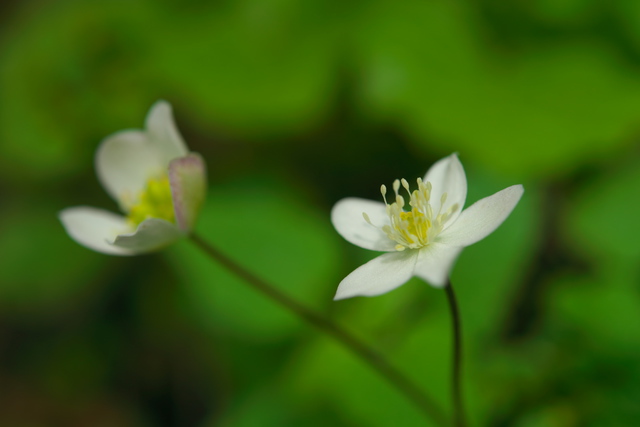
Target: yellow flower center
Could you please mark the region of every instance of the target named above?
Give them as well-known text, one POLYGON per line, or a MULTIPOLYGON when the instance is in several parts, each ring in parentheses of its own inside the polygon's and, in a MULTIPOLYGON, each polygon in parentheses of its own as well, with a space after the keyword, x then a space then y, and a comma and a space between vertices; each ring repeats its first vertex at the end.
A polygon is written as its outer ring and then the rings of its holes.
POLYGON ((137 197, 137 202, 130 208, 127 220, 135 227, 148 218, 159 218, 175 223, 175 216, 169 178, 166 174, 158 178, 149 179, 145 188, 137 197))
MULTIPOLYGON (((394 249, 402 251, 408 248, 415 249, 427 246, 442 230, 445 224, 459 207, 457 203, 449 207, 446 211, 442 213, 442 208, 446 202, 447 194, 443 193, 440 202, 440 209, 435 213, 430 203, 432 186, 430 182, 424 183, 420 177, 417 181, 418 188, 411 193, 408 182, 404 179, 394 181, 393 186, 395 194, 395 201, 389 205, 386 198, 387 186, 381 185, 381 192, 386 205, 386 209, 389 220, 389 224, 379 227, 389 238, 397 243, 394 249), (410 198, 409 204, 411 208, 409 211, 404 211, 405 199, 398 193, 401 185, 405 188, 410 198)), ((368 215, 363 213, 364 219, 373 226, 368 215)))
POLYGON ((400 228, 407 240, 412 240, 412 237, 416 237, 418 241, 422 241, 427 242, 428 231, 431 227, 431 222, 422 212, 415 210, 408 212, 399 212, 400 220, 406 224, 406 228, 400 228))

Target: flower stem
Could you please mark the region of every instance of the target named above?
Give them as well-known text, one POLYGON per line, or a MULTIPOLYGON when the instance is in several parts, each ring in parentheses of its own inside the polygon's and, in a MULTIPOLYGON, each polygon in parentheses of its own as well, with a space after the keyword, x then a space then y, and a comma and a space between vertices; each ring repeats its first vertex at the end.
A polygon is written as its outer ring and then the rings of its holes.
POLYGON ((458 306, 452 284, 448 282, 445 289, 451 312, 453 333, 453 353, 452 376, 452 393, 454 417, 454 427, 465 427, 466 424, 462 399, 461 383, 462 355, 462 347, 461 324, 458 306))
POLYGON ((191 234, 191 240, 202 250, 252 287, 283 307, 314 326, 331 335, 366 362, 400 391, 407 399, 411 401, 430 419, 438 426, 448 426, 447 418, 434 399, 427 395, 413 382, 406 377, 379 354, 367 345, 329 319, 320 314, 305 307, 276 288, 244 268, 197 235, 191 234))

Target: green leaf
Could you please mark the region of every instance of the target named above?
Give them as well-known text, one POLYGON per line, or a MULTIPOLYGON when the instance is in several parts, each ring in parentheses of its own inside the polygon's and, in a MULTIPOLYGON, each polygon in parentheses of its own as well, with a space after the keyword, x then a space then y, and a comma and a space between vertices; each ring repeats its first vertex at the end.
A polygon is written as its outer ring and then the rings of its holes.
MULTIPOLYGON (((335 271, 340 255, 336 237, 328 219, 328 212, 316 211, 284 186, 270 182, 263 178, 215 186, 210 192, 196 228, 199 235, 210 242, 245 268, 264 279, 293 298, 315 308, 327 305, 331 300, 337 284, 335 271)), ((170 258, 181 278, 196 313, 203 323, 218 330, 224 330, 254 341, 270 341, 280 339, 298 329, 303 322, 210 259, 189 241, 176 245, 170 258)))
POLYGON ((246 0, 225 5, 215 4, 203 5, 188 12, 160 14, 156 29, 149 34, 149 60, 152 65, 149 71, 154 73, 163 81, 169 81, 180 96, 193 106, 193 116, 203 127, 215 132, 221 129, 238 136, 260 139, 298 133, 317 126, 326 117, 331 106, 335 77, 336 49, 341 26, 334 8, 320 2, 246 0))
POLYGON ((142 122, 144 112, 158 97, 157 93, 149 95, 150 78, 141 74, 139 51, 140 34, 131 30, 140 28, 134 23, 146 16, 135 2, 94 2, 68 1, 44 4, 36 8, 26 7, 22 10, 18 9, 10 25, 4 26, 0 52, 0 91, 4 100, 0 104, 0 163, 2 171, 18 183, 46 179, 82 169, 97 143, 107 134, 142 122))
POLYGON ((4 312, 27 313, 36 317, 60 310, 64 310, 71 301, 82 298, 91 294, 91 290, 104 283, 101 272, 107 258, 100 254, 95 253, 79 245, 67 236, 50 205, 43 203, 31 203, 27 205, 17 205, 3 213, 0 228, 0 254, 2 252, 0 274, 0 306, 4 312))
POLYGON ((443 155, 455 151, 495 170, 521 177, 543 177, 556 175, 625 145, 640 117, 637 100, 640 95, 640 83, 634 76, 634 71, 605 46, 579 41, 545 44, 507 53, 495 48, 481 35, 485 29, 470 6, 441 0, 418 2, 406 0, 395 2, 377 2, 364 16, 358 39, 360 78, 359 103, 369 116, 400 126, 417 146, 430 152, 436 147, 443 155))
POLYGON ((606 257, 607 261, 616 260, 624 260, 635 264, 640 257, 640 246, 637 239, 640 234, 640 201, 636 195, 640 186, 640 164, 635 158, 628 161, 620 161, 616 163, 610 173, 603 174, 601 178, 584 187, 574 196, 569 205, 571 209, 566 216, 566 228, 576 249, 584 252, 588 252, 595 261, 600 261, 606 257))

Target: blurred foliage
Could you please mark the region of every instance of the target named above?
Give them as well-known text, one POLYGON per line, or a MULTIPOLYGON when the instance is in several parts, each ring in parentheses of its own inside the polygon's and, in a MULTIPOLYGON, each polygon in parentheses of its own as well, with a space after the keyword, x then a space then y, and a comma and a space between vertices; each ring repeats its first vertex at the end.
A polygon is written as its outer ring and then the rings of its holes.
MULTIPOLYGON (((320 308, 327 305, 333 295, 329 284, 336 276, 339 263, 339 237, 325 232, 330 226, 327 216, 311 210, 305 203, 305 198, 283 183, 260 176, 235 182, 231 185, 222 184, 215 188, 201 214, 198 233, 210 237, 225 253, 243 261, 243 265, 284 290, 288 294, 310 307, 320 308)), ((188 284, 187 293, 195 310, 199 310, 204 324, 218 330, 223 324, 226 332, 251 342, 279 342, 304 326, 280 307, 256 292, 221 266, 212 264, 211 259, 187 241, 178 246, 172 259, 180 279, 188 284)))
POLYGON ((447 0, 381 0, 348 2, 317 0, 123 1, 36 0, 2 3, 0 17, 0 425, 17 426, 424 426, 420 414, 375 373, 334 342, 258 295, 184 241, 159 254, 130 258, 109 257, 86 250, 69 239, 55 218, 60 208, 81 204, 117 209, 96 181, 91 160, 100 139, 117 130, 140 127, 148 107, 160 97, 170 101, 189 147, 205 155, 210 171, 210 194, 197 231, 251 270, 370 342, 447 408, 449 404, 450 322, 443 293, 416 279, 386 296, 331 302, 340 278, 375 255, 350 245, 337 236, 328 219, 331 205, 344 196, 379 198, 379 184, 422 175, 434 160, 458 151, 469 177, 469 203, 514 183, 524 183, 526 195, 507 222, 492 236, 463 252, 453 273, 463 315, 466 399, 473 426, 636 426, 640 419, 640 222, 640 149, 640 3, 624 0, 451 1, 447 0))

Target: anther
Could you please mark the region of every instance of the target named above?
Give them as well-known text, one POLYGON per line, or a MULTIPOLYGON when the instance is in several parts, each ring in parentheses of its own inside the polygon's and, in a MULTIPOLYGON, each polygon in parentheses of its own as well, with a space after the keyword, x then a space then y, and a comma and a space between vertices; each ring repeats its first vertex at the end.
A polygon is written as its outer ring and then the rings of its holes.
POLYGON ((362 211, 362 215, 366 222, 372 225, 373 225, 367 213, 363 212, 362 211))

